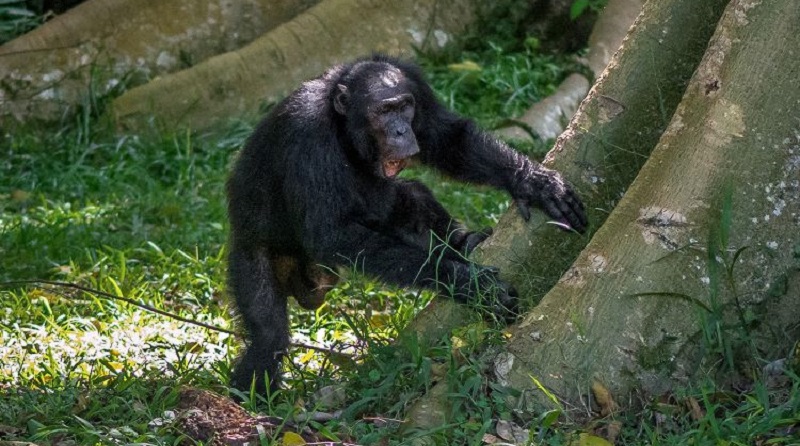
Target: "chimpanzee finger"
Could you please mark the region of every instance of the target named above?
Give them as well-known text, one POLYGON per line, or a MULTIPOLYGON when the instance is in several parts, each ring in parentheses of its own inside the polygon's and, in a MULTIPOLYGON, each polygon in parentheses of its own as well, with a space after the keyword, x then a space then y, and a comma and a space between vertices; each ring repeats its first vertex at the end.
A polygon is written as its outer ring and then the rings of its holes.
POLYGON ((471 232, 466 235, 465 240, 462 247, 462 251, 465 255, 469 255, 477 246, 485 240, 493 233, 493 229, 490 227, 482 229, 481 231, 471 232))
POLYGON ((588 226, 588 218, 582 206, 578 207, 574 205, 572 209, 574 214, 577 218, 577 220, 580 226, 579 232, 583 233, 588 226))
POLYGON ((518 210, 522 217, 525 221, 529 221, 531 216, 530 209, 528 202, 524 199, 516 199, 515 202, 517 206, 518 210))
POLYGON ((581 223, 584 227, 588 225, 588 219, 585 210, 585 205, 575 192, 570 188, 567 192, 566 198, 576 215, 580 216, 581 223))
POLYGON ((580 210, 574 203, 570 203, 569 197, 565 197, 565 200, 558 202, 559 209, 566 220, 572 228, 581 233, 585 232, 586 224, 582 221, 586 218, 579 215, 580 210))
POLYGON ((487 299, 485 308, 495 317, 503 320, 507 323, 513 322, 517 318, 519 307, 519 296, 516 290, 508 283, 499 278, 499 268, 491 266, 480 266, 477 277, 481 289, 485 294, 482 295, 487 299))
POLYGON ((565 223, 569 223, 569 221, 562 211, 559 208, 560 202, 553 199, 547 199, 542 204, 543 210, 547 213, 549 217, 558 222, 565 223))
POLYGON ((497 310, 495 310, 495 314, 502 317, 506 324, 514 323, 519 314, 519 300, 517 291, 509 284, 505 283, 503 285, 497 294, 496 299, 497 310))
POLYGON ((482 272, 491 276, 495 278, 493 279, 499 280, 499 275, 500 271, 499 267, 494 266, 490 265, 485 265, 480 267, 482 272))

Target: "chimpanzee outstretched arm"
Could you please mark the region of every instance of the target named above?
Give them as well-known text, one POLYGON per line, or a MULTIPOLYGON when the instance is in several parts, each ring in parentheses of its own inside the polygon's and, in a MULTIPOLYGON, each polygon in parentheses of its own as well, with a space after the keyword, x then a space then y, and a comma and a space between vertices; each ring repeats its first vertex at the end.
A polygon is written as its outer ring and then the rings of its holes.
POLYGON ((584 231, 588 222, 583 204, 571 187, 558 172, 546 168, 483 131, 473 121, 456 116, 437 103, 426 113, 428 117, 416 131, 421 152, 419 156, 422 162, 432 166, 459 180, 493 186, 507 190, 515 201, 524 219, 528 220, 530 216, 530 206, 540 207, 552 218, 580 232, 584 231))
POLYGON ((461 260, 468 255, 482 242, 492 234, 492 228, 488 227, 478 231, 470 231, 461 223, 453 218, 445 208, 438 202, 429 188, 420 182, 412 180, 396 180, 393 184, 396 192, 388 215, 381 220, 388 228, 384 230, 378 229, 378 232, 399 236, 407 245, 420 246, 437 255, 449 255, 461 260))
POLYGON ((318 240, 322 241, 314 255, 317 262, 327 266, 338 266, 351 267, 368 275, 399 286, 414 286, 448 292, 458 301, 475 303, 479 297, 494 298, 491 304, 494 312, 503 317, 509 317, 516 308, 516 296, 514 291, 506 284, 498 279, 495 270, 447 256, 438 257, 418 246, 413 246, 400 242, 397 238, 391 237, 356 223, 348 223, 336 228, 334 233, 322 234, 318 240))

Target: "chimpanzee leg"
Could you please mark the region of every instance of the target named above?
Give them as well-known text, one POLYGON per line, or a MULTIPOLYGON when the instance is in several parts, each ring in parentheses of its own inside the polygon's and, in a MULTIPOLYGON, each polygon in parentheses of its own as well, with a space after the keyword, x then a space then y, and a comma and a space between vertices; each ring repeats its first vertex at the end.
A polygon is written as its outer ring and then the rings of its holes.
POLYGON ((266 388, 265 373, 274 391, 280 380, 281 361, 289 344, 289 335, 286 296, 279 292, 266 250, 247 246, 234 240, 231 244, 229 259, 229 285, 236 302, 238 310, 247 331, 249 340, 245 353, 240 357, 234 368, 231 381, 232 387, 247 391, 255 378, 256 391, 263 392, 266 388))

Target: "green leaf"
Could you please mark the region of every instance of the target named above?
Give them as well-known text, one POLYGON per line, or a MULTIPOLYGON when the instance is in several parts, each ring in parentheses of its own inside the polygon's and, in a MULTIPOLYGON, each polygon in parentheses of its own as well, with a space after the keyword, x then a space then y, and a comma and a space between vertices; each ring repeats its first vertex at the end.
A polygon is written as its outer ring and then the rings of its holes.
POLYGON ((544 413, 541 418, 540 426, 545 429, 546 429, 553 425, 557 421, 561 414, 561 410, 557 409, 553 409, 544 413))
POLYGON ((580 16, 585 12, 589 5, 589 0, 575 0, 571 6, 570 11, 570 18, 573 20, 577 19, 580 16))
POLYGON ((306 441, 298 434, 293 432, 287 432, 283 435, 282 442, 282 446, 299 446, 306 445, 306 441))
POLYGON ((551 400, 560 410, 561 405, 556 396, 545 387, 537 378, 530 374, 529 376, 539 390, 543 392, 547 398, 551 400))

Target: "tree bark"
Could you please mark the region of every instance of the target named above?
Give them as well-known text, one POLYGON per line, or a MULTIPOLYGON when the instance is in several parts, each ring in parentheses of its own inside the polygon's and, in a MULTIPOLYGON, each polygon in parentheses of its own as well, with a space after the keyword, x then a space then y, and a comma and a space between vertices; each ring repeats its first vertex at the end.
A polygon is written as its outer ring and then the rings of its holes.
MULTIPOLYGON (((727 2, 723 0, 696 2, 692 0, 648 0, 616 53, 543 163, 560 171, 577 187, 589 210, 592 227, 600 227, 634 178, 665 129, 685 90, 686 85, 703 54, 727 2)), ((529 223, 523 222, 513 207, 501 219, 494 233, 476 252, 477 259, 483 263, 500 266, 501 275, 517 287, 526 302, 537 303, 558 280, 589 240, 590 233, 583 237, 569 236, 549 226, 543 213, 535 213, 529 223)), ((434 342, 475 316, 468 309, 447 299, 435 299, 407 328, 427 343, 434 342)), ((447 383, 441 382, 410 409, 418 428, 433 427, 443 424, 443 402, 436 399, 446 390, 447 383)), ((508 373, 503 371, 503 366, 514 366, 513 355, 507 353, 499 356, 496 373, 505 383, 509 383, 508 373)), ((523 361, 516 361, 515 377, 524 375, 523 361)), ((531 390, 531 380, 512 384, 531 390)))
MULTIPOLYGON (((518 389, 526 389, 520 401, 546 401, 532 376, 571 407, 589 408, 590 385, 596 381, 612 391, 618 401, 627 401, 631 392, 655 396, 708 371, 701 352, 719 348, 734 356, 737 336, 760 348, 759 356, 769 358, 786 351, 797 337, 800 314, 800 276, 797 257, 800 240, 800 125, 794 116, 800 103, 800 36, 795 29, 800 20, 800 4, 794 0, 732 0, 729 5, 671 123, 630 189, 567 273, 534 310, 512 329, 512 339, 496 362, 499 381, 518 389), (758 326, 746 314, 757 314, 758 326)), ((683 29, 670 28, 663 31, 683 34, 683 29)))
POLYGON ((257 113, 260 105, 277 101, 297 86, 299 80, 316 76, 333 64, 375 51, 394 53, 406 52, 414 46, 444 45, 451 35, 460 31, 473 20, 473 0, 423 0, 388 2, 376 0, 325 0, 294 19, 263 35, 249 45, 239 50, 214 57, 189 69, 159 79, 129 91, 112 103, 115 117, 120 127, 127 130, 146 127, 153 116, 165 126, 187 126, 194 129, 201 129, 220 124, 222 116, 246 117, 257 113))
MULTIPOLYGON (((599 228, 634 178, 660 137, 685 90, 688 81, 701 58, 727 0, 696 1, 692 0, 651 0, 646 3, 619 50, 614 56, 543 163, 562 172, 576 187, 587 206, 593 228, 599 228)), ((513 205, 496 226, 494 235, 477 248, 475 258, 481 262, 499 267, 502 275, 516 287, 526 304, 533 306, 555 284, 589 240, 590 234, 582 237, 566 234, 551 227, 542 213, 535 213, 529 223, 523 222, 513 205)), ((435 339, 469 318, 469 311, 446 299, 437 299, 423 311, 423 316, 414 321, 409 328, 428 340, 435 339), (452 315, 446 319, 426 317, 427 313, 452 315), (430 327, 425 321, 437 321, 430 327)))
MULTIPOLYGON (((560 136, 543 163, 561 172, 577 188, 588 209, 593 229, 599 228, 636 176, 665 129, 686 88, 688 82, 703 53, 726 4, 725 0, 698 2, 691 0, 651 0, 646 3, 622 45, 583 102, 564 133, 560 136)), ((540 212, 526 224, 514 209, 510 209, 499 222, 494 235, 478 248, 479 259, 500 268, 521 294, 535 303, 549 290, 588 241, 590 237, 569 237, 547 224, 544 214, 540 212)))
POLYGON ((121 82, 137 85, 155 76, 181 69, 220 53, 235 50, 315 4, 319 0, 265 0, 184 2, 141 0, 89 0, 28 33, 0 47, 0 120, 13 116, 20 120, 28 118, 50 119, 60 117, 67 108, 78 104, 92 81, 101 88, 121 82))

